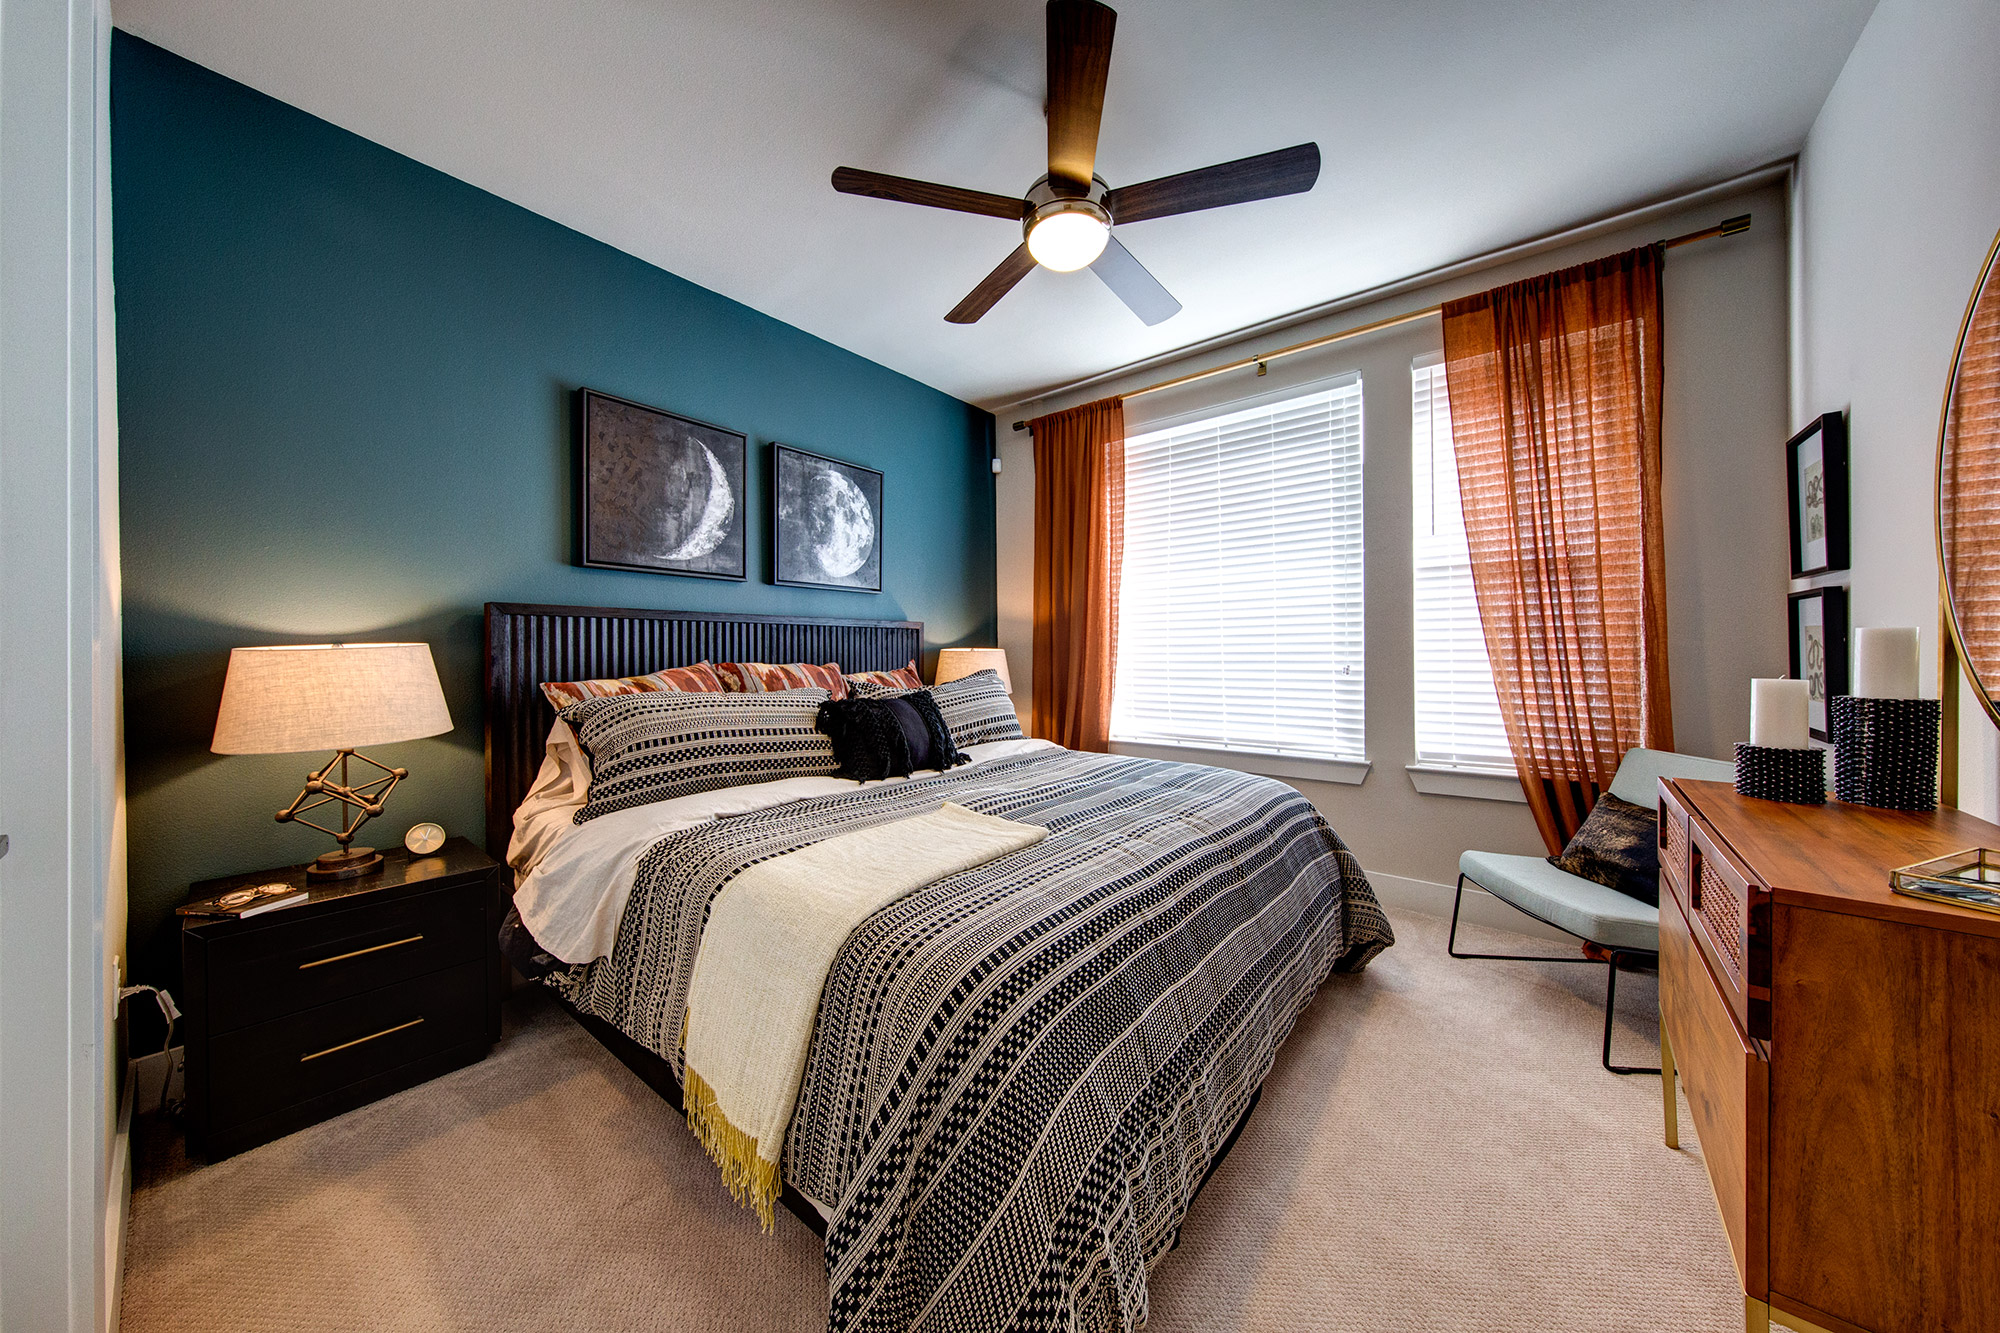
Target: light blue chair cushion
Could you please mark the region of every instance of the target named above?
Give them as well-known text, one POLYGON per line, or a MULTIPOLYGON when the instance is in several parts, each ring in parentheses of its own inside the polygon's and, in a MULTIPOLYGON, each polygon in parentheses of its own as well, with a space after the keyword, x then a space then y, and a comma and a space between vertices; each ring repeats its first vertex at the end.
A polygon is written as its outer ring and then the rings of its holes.
POLYGON ((1656 952, 1658 948, 1658 909, 1619 891, 1559 870, 1541 857, 1470 851, 1461 855, 1460 870, 1465 877, 1494 896, 1572 934, 1608 947, 1656 952))
POLYGON ((1729 762, 1636 747, 1627 752, 1620 764, 1609 791, 1626 802, 1657 810, 1658 779, 1665 778, 1734 782, 1734 764, 1729 762))
MULTIPOLYGON (((1461 856, 1460 871, 1466 878, 1502 900, 1568 932, 1607 947, 1658 951, 1658 909, 1618 891, 1564 872, 1539 857, 1468 851, 1461 856)), ((1635 747, 1623 757, 1609 792, 1630 803, 1657 810, 1659 778, 1734 781, 1733 763, 1635 747)))

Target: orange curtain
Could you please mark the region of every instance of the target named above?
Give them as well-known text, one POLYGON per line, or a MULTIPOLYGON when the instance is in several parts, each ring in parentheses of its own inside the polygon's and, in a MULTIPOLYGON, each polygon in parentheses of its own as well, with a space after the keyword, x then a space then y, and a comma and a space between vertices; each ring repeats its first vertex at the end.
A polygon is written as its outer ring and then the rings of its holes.
POLYGON ((1671 750, 1661 499, 1661 246, 1655 245, 1448 303, 1442 309, 1448 395, 1474 585, 1503 718, 1529 804, 1551 853, 1559 851, 1609 784, 1626 749, 1636 745, 1671 750))
POLYGON ((1122 402, 1112 397, 1031 421, 1036 469, 1033 596, 1033 660, 1030 733, 1069 748, 1102 752, 1106 749, 1116 657, 1119 582, 1123 555, 1125 463, 1122 402))

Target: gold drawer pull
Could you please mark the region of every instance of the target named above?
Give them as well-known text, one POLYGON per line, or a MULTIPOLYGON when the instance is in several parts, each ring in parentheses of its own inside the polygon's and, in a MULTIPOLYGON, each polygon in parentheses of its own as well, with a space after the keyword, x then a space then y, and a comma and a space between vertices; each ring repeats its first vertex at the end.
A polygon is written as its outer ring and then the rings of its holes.
POLYGON ((305 963, 299 964, 299 970, 306 970, 320 966, 420 941, 424 938, 422 933, 404 938, 305 963))
POLYGON ((385 1036, 417 1026, 425 1020, 420 1016, 409 1021, 360 1038, 356 1039, 309 1054, 300 1056, 300 1062, 303 1063, 369 1042, 385 1036))

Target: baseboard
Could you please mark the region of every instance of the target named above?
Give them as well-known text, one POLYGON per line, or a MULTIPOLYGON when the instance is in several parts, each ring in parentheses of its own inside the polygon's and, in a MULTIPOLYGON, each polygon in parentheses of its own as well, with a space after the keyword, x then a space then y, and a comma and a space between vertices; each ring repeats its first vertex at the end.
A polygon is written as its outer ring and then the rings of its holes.
POLYGON ((131 1135, 134 1116, 134 1081, 128 1066, 110 1157, 104 1223, 104 1333, 117 1333, 121 1323, 126 1231, 130 1205, 132 1156, 131 1135))
MULTIPOLYGON (((1467 884, 1459 910, 1460 922, 1568 944, 1576 943, 1573 937, 1519 911, 1475 885, 1467 884)), ((1378 898, 1385 906, 1448 920, 1452 915, 1454 886, 1370 871, 1367 877, 1378 898)))
POLYGON ((184 1098, 184 1046, 176 1046, 164 1051, 159 1051, 131 1060, 128 1067, 127 1088, 133 1095, 133 1115, 152 1114, 184 1098))

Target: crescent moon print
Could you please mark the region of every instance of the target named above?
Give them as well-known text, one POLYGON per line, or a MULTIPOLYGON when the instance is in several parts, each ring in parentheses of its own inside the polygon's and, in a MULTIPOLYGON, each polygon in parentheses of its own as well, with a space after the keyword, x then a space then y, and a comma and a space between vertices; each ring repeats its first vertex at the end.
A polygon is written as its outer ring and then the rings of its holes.
POLYGON ((773 446, 773 506, 774 582, 786 585, 881 591, 882 474, 874 470, 778 445, 773 446))
POLYGON ((707 463, 708 483, 702 510, 694 527, 683 542, 665 556, 668 561, 692 561, 709 554, 721 544, 734 510, 734 499, 722 466, 712 451, 701 445, 701 452, 707 463))
POLYGON ((582 452, 581 518, 582 560, 584 565, 734 579, 745 578, 744 476, 748 450, 745 436, 642 405, 586 390, 579 391, 579 420, 582 452))

